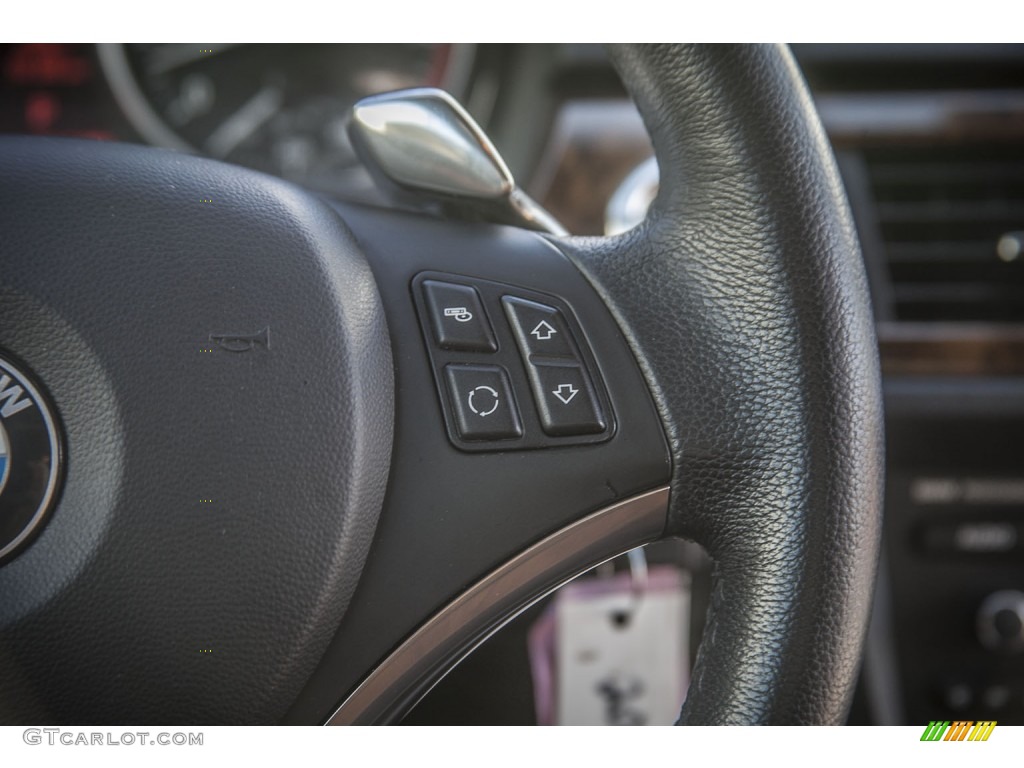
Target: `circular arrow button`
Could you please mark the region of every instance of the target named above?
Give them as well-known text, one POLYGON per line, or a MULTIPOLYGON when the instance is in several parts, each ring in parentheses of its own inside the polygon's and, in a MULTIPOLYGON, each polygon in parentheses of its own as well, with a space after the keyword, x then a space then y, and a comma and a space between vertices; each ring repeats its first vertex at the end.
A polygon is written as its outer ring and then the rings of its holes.
POLYGON ((516 439, 522 436, 522 427, 506 370, 500 366, 486 365, 450 364, 444 368, 450 397, 448 401, 452 407, 454 419, 455 439, 471 441, 516 439))
POLYGON ((482 385, 476 387, 470 391, 467 399, 469 408, 478 416, 485 417, 493 413, 498 407, 500 399, 497 391, 490 386, 482 385))

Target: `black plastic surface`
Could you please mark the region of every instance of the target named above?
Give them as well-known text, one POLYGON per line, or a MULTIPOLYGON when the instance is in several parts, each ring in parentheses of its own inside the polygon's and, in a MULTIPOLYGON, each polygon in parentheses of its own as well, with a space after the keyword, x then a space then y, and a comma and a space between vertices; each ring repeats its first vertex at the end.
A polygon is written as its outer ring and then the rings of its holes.
POLYGON ((552 307, 511 296, 505 296, 502 300, 503 307, 515 334, 517 343, 526 359, 533 355, 549 357, 567 357, 574 358, 576 354, 570 333, 560 312, 552 307))
MULTIPOLYGON (((424 339, 432 364, 441 406, 452 444, 464 451, 525 450, 600 442, 608 439, 615 430, 614 414, 596 361, 570 303, 561 297, 532 290, 525 286, 497 282, 464 275, 428 272, 416 276, 411 290, 424 328, 424 339), (473 437, 467 439, 459 424, 466 425, 465 413, 460 414, 444 379, 443 370, 450 365, 500 365, 508 372, 510 386, 522 420, 522 434, 498 443, 473 437), (431 304, 427 288, 439 285, 458 286, 479 296, 479 313, 490 315, 497 344, 493 350, 445 349, 436 343, 436 335, 425 329, 433 328, 437 310, 431 304), (529 354, 533 346, 521 340, 542 321, 551 323, 534 343, 547 354, 529 354), (553 369, 536 367, 531 361, 569 366, 565 380, 552 379, 553 369), (532 322, 529 328, 517 320, 519 314, 506 312, 509 302, 515 302, 524 319, 532 322), (561 402, 558 392, 570 401, 561 402)), ((546 291, 555 292, 558 286, 551 286, 546 291)))
MULTIPOLYGON (((534 233, 489 225, 444 223, 421 217, 345 206, 341 210, 373 267, 387 311, 396 367, 396 435, 390 487, 366 569, 346 617, 321 664, 287 718, 287 722, 323 721, 371 668, 414 629, 461 590, 533 542, 595 510, 663 484, 669 478, 670 466, 663 431, 644 381, 617 325, 581 274, 553 245, 534 233), (432 371, 410 290, 415 275, 432 270, 498 284, 495 303, 514 285, 516 294, 562 308, 549 294, 561 296, 579 317, 578 331, 606 379, 608 396, 618 422, 613 437, 602 442, 527 451, 470 453, 452 446, 439 408, 432 371)), ((513 360, 521 366, 513 343, 513 360)))
POLYGON ((521 437, 522 431, 518 408, 509 383, 507 372, 499 366, 489 365, 462 365, 448 364, 444 371, 446 394, 455 417, 459 436, 464 440, 494 440, 513 439, 521 437))
POLYGON ((425 306, 436 343, 444 349, 480 352, 492 352, 497 350, 490 324, 474 287, 448 282, 424 281, 421 286, 424 294, 425 306))
POLYGON ((587 376, 579 365, 559 362, 529 363, 528 369, 535 400, 544 432, 551 436, 572 435, 603 432, 606 426, 604 418, 599 409, 587 376))

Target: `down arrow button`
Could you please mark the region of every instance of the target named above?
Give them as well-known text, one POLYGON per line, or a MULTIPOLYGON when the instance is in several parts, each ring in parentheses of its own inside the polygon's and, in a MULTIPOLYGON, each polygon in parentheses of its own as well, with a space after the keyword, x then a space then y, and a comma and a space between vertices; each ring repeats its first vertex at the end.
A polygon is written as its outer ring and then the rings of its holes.
POLYGON ((587 377, 580 366, 573 364, 535 363, 528 366, 542 426, 546 434, 556 436, 591 434, 603 432, 607 425, 595 399, 587 377))

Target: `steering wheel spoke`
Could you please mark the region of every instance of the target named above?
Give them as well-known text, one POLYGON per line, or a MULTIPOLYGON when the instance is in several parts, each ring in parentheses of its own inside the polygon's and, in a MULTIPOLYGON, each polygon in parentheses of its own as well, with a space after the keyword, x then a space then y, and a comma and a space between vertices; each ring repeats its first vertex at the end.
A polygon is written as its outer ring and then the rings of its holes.
POLYGON ((389 493, 366 570, 343 625, 293 717, 301 721, 314 713, 303 706, 353 688, 368 668, 372 677, 335 713, 334 722, 365 722, 398 717, 442 672, 511 615, 568 578, 627 549, 658 538, 664 531, 670 470, 666 441, 646 383, 613 318, 580 272, 549 239, 535 233, 488 225, 453 225, 396 212, 340 207, 376 274, 387 311, 396 364, 396 437, 389 493), (439 625, 450 631, 412 634, 419 628, 439 625), (410 670, 403 667, 403 658, 417 661, 410 670), (451 600, 462 608, 453 618, 451 600))
MULTIPOLYGON (((69 722, 391 722, 401 716, 450 666, 530 602, 601 561, 661 536, 684 536, 703 544, 716 562, 714 593, 683 722, 839 723, 852 690, 873 587, 881 502, 881 422, 878 369, 863 265, 830 152, 794 64, 781 48, 658 46, 616 47, 613 58, 649 125, 661 170, 662 188, 646 223, 614 239, 557 238, 522 229, 326 202, 284 182, 212 161, 142 148, 45 139, 0 139, 0 236, 0 359, 53 405, 60 487, 39 497, 54 506, 0 569, 0 719, 69 722)), ((29 408, 5 382, 0 389, 4 468, 26 456, 13 420, 29 408)), ((12 491, 0 481, 0 523, 12 491)))

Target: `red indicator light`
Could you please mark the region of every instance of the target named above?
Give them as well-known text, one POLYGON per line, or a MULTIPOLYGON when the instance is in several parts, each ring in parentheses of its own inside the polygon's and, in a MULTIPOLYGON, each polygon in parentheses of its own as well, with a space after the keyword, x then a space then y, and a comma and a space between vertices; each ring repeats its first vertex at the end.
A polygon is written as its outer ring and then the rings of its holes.
POLYGON ((4 63, 4 76, 10 84, 24 86, 74 86, 81 85, 89 79, 92 74, 90 60, 74 53, 71 46, 64 44, 22 44, 14 47, 4 63))
POLYGON ((25 105, 25 124, 32 133, 45 133, 50 131, 60 114, 60 105, 57 99, 50 93, 43 91, 32 92, 27 98, 25 105))

